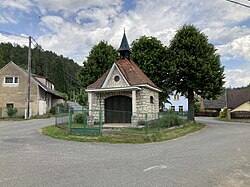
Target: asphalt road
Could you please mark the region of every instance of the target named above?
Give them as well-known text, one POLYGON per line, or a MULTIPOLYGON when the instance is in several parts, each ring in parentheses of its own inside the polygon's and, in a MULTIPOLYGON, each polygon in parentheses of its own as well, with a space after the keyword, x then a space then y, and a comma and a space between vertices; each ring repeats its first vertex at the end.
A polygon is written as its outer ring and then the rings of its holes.
POLYGON ((38 131, 39 128, 53 123, 53 119, 37 120, 33 120, 18 122, 0 122, 0 186, 3 187, 32 187, 57 186, 55 187, 82 186, 142 186, 193 187, 228 186, 232 187, 245 186, 250 186, 250 124, 217 122, 207 118, 197 118, 197 120, 209 124, 206 128, 196 133, 188 135, 184 137, 169 141, 158 143, 129 145, 127 144, 84 143, 59 140, 44 136, 38 131))

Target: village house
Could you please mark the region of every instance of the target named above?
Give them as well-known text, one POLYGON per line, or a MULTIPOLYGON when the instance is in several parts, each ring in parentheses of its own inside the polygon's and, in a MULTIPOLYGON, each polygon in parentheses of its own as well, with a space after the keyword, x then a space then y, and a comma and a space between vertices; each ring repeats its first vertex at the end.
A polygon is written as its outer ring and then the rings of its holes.
MULTIPOLYGON (((9 62, 8 64, 3 67, 0 71, 0 78, 1 82, 0 87, 0 117, 7 117, 7 108, 10 107, 16 108, 17 110, 16 116, 20 116, 21 117, 25 116, 25 110, 27 107, 27 88, 28 72, 17 65, 13 62, 9 62)), ((45 77, 38 76, 31 74, 30 91, 30 116, 42 115, 47 113, 52 107, 64 102, 64 98, 59 92, 54 89, 54 84, 45 77)))
POLYGON ((159 107, 159 93, 161 91, 142 71, 130 58, 131 53, 125 32, 124 33, 121 44, 118 50, 120 54, 120 58, 117 62, 113 63, 112 67, 105 73, 95 82, 87 87, 88 99, 89 104, 90 116, 93 116, 93 120, 97 119, 96 113, 91 112, 91 110, 104 110, 103 114, 102 119, 104 123, 130 123, 137 126, 140 121, 149 120, 153 120, 158 117, 159 107))
POLYGON ((181 112, 179 113, 186 112, 188 111, 188 99, 184 96, 183 96, 179 93, 178 93, 175 91, 173 91, 173 93, 169 95, 169 97, 168 102, 164 103, 164 108, 170 111, 181 112))

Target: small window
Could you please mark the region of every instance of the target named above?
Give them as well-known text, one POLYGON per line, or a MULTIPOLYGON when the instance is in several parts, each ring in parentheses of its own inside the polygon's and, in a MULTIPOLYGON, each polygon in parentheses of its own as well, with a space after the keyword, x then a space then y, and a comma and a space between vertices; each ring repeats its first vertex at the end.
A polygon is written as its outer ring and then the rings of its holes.
POLYGON ((175 106, 171 106, 171 111, 175 111, 175 106))
POLYGON ((150 96, 150 103, 154 103, 154 97, 152 96, 150 96))
POLYGON ((6 106, 8 108, 14 108, 14 104, 12 103, 7 103, 6 106))
POLYGON ((179 95, 174 95, 174 100, 179 100, 179 95))
POLYGON ((179 112, 183 112, 183 106, 179 106, 179 112))
POLYGON ((114 78, 115 82, 117 82, 121 79, 120 78, 119 76, 115 76, 114 78))
POLYGON ((18 82, 18 77, 5 77, 5 83, 8 84, 17 84, 18 82))

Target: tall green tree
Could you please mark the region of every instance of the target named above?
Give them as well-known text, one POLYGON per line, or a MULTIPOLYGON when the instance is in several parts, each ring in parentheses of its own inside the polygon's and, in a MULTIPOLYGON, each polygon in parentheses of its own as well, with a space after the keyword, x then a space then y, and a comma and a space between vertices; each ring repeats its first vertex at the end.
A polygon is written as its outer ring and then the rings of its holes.
POLYGON ((4 65, 3 56, 3 52, 1 48, 0 49, 0 70, 4 65))
POLYGON ((102 40, 96 45, 92 48, 86 61, 83 62, 83 66, 80 70, 78 77, 78 78, 82 84, 85 88, 96 81, 96 80, 110 68, 112 64, 118 60, 118 53, 116 49, 105 41, 102 40))
POLYGON ((161 43, 161 41, 154 37, 150 36, 141 36, 140 38, 133 41, 131 47, 132 52, 131 57, 131 58, 142 70, 158 87, 163 89, 163 93, 159 96, 161 96, 161 101, 165 101, 167 97, 167 90, 162 87, 163 81, 162 83, 163 80, 161 76, 161 72, 166 68, 167 64, 165 64, 166 54, 167 50, 165 46, 161 43))
POLYGON ((194 102, 195 100, 194 95, 195 93, 199 95, 205 99, 214 99, 221 94, 222 90, 224 75, 224 67, 221 66, 220 59, 220 55, 216 51, 215 47, 210 43, 208 41, 208 37, 194 26, 192 25, 184 25, 176 34, 170 43, 168 50, 168 63, 171 67, 169 71, 165 71, 164 75, 165 79, 165 85, 170 86, 178 92, 187 97, 188 101, 188 119, 194 122, 194 102))

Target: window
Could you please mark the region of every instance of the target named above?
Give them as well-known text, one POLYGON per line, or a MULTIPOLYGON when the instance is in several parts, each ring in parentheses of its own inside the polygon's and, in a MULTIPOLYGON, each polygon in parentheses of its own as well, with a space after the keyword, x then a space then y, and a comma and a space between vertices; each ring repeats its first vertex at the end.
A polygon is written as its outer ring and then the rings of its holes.
POLYGON ((115 82, 117 82, 121 79, 120 78, 119 76, 115 76, 114 78, 115 82))
POLYGON ((7 103, 6 106, 8 108, 14 108, 14 104, 12 103, 7 103))
POLYGON ((18 82, 18 77, 5 77, 5 83, 8 84, 17 84, 18 82))
POLYGON ((179 112, 183 112, 183 106, 179 106, 179 112))
POLYGON ((175 111, 175 106, 171 106, 171 111, 175 111))
POLYGON ((150 96, 150 103, 154 103, 154 97, 152 96, 150 96))
POLYGON ((179 95, 174 95, 174 100, 179 100, 179 95))

